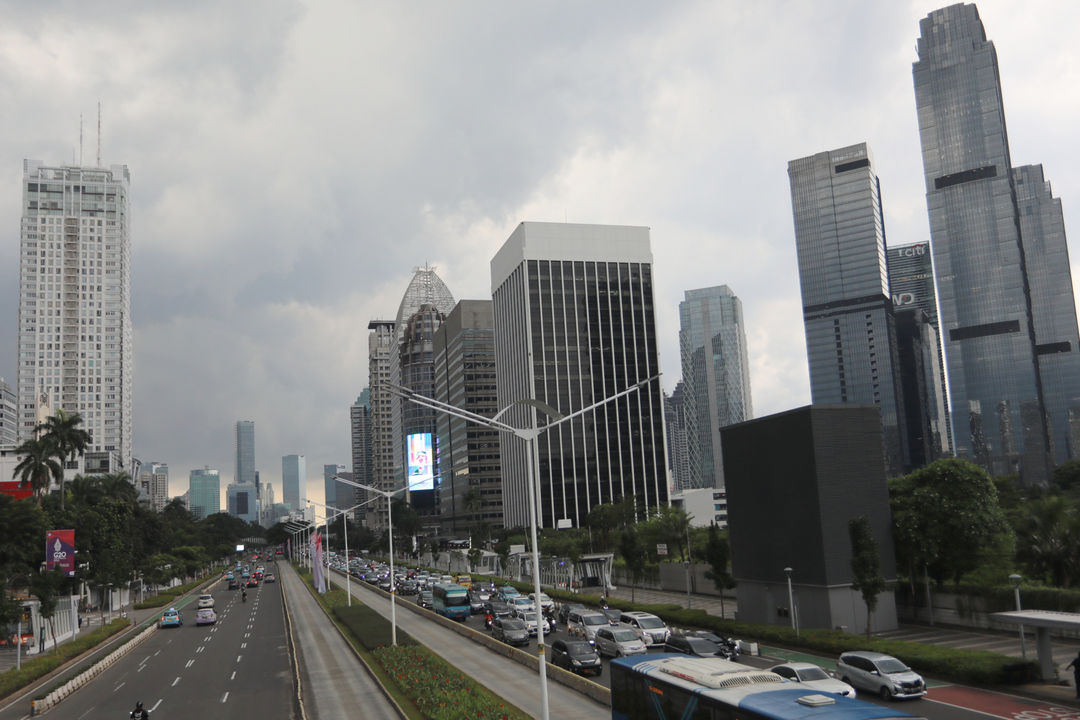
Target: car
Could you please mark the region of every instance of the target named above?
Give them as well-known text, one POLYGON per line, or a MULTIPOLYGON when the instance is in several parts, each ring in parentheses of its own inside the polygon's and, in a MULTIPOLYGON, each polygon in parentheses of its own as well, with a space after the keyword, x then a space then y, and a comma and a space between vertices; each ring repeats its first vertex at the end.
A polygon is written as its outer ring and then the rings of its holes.
POLYGON ((229 580, 228 585, 228 590, 234 590, 240 588, 240 583, 234 578, 229 580))
POLYGON ((663 645, 663 652, 678 653, 700 657, 715 657, 721 655, 720 645, 711 639, 686 635, 671 634, 663 645))
POLYGON ((251 576, 247 582, 247 587, 256 587, 259 585, 259 581, 257 577, 251 576))
POLYGON ((555 639, 550 646, 551 660, 552 664, 578 674, 600 676, 602 672, 602 663, 599 655, 591 644, 582 640, 571 640, 555 639))
POLYGON ((664 621, 657 616, 650 613, 638 611, 621 612, 619 621, 633 627, 643 641, 651 647, 658 647, 663 645, 671 634, 664 621))
POLYGON ((183 624, 182 615, 175 607, 170 607, 162 613, 159 623, 159 628, 174 627, 179 627, 183 624))
POLYGON ((582 612, 587 611, 586 606, 580 603, 562 603, 559 607, 557 615, 557 622, 565 626, 568 622, 568 617, 570 613, 575 611, 582 612))
POLYGON ((850 651, 841 654, 837 664, 837 675, 841 681, 862 690, 877 694, 883 699, 920 698, 926 694, 926 687, 923 678, 902 662, 894 657, 882 653, 867 651, 850 651))
POLYGON ((506 585, 499 587, 497 592, 500 598, 504 602, 508 602, 509 599, 515 597, 522 595, 514 586, 506 585))
POLYGON ((493 620, 492 633, 492 637, 508 644, 516 646, 528 645, 530 636, 528 630, 524 621, 517 618, 500 618, 498 617, 493 620))
POLYGON ((770 671, 781 676, 791 682, 800 683, 803 687, 826 693, 850 697, 856 697, 856 690, 849 684, 829 675, 826 671, 816 664, 805 662, 790 662, 771 667, 770 671))
POLYGON ((550 634, 551 630, 550 625, 547 619, 537 615, 535 611, 530 610, 516 614, 518 618, 524 621, 529 632, 529 635, 534 637, 538 634, 537 624, 540 623, 544 636, 550 634))
POLYGON ((481 594, 475 591, 469 591, 468 595, 470 604, 470 610, 472 614, 483 614, 486 609, 486 602, 481 596, 481 594))
POLYGON ((264 583, 276 583, 276 577, 274 573, 266 573, 263 580, 264 583))
MULTIPOLYGON (((546 593, 540 592, 540 608, 542 612, 550 610, 554 608, 554 603, 546 593)), ((535 593, 529 593, 528 598, 535 604, 536 602, 535 593)))
POLYGON ((532 611, 536 609, 531 599, 525 596, 520 595, 511 598, 506 602, 516 614, 523 612, 532 611))
POLYGON ((595 632, 595 643, 597 651, 601 656, 608 655, 615 657, 621 657, 646 653, 648 649, 637 633, 636 629, 628 625, 619 625, 615 626, 602 627, 595 632))
POLYGON ((506 603, 495 601, 493 602, 489 602, 486 610, 491 613, 495 617, 515 617, 513 610, 506 603))
POLYGON ((214 609, 210 607, 198 609, 196 616, 196 625, 215 624, 217 618, 214 609))
POLYGON ((418 593, 416 602, 420 607, 428 609, 434 609, 433 595, 432 591, 425 590, 418 593))
POLYGON ((596 632, 601 628, 610 626, 607 616, 602 613, 593 611, 572 612, 568 615, 567 630, 571 637, 576 637, 594 644, 596 632))
POLYGON ((619 624, 622 613, 622 611, 618 609, 606 607, 602 607, 597 611, 605 615, 607 618, 610 625, 615 625, 619 624))
POLYGON ((213 596, 210 594, 201 594, 197 601, 197 608, 211 608, 215 607, 215 602, 213 596))

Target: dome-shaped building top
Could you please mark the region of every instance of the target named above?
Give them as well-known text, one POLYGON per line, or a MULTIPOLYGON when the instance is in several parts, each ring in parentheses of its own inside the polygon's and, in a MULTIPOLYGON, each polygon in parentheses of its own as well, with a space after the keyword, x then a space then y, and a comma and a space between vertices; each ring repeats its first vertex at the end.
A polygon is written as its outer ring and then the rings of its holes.
POLYGON ((408 320, 425 305, 431 305, 445 316, 453 309, 455 302, 453 295, 432 267, 426 266, 417 269, 402 299, 396 318, 397 339, 399 344, 403 338, 408 320))

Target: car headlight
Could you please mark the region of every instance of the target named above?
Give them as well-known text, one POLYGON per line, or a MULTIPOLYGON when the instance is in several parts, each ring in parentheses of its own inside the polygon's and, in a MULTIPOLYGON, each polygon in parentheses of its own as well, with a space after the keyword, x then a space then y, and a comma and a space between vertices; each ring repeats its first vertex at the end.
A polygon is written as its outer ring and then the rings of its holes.
POLYGON ((574 658, 571 659, 573 665, 578 666, 582 665, 581 664, 581 663, 578 659, 574 658))

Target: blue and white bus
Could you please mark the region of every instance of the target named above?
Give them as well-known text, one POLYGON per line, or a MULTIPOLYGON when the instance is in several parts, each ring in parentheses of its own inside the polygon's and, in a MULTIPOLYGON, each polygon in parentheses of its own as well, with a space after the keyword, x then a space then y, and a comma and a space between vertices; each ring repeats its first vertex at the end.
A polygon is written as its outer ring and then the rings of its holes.
POLYGON ((650 654, 613 659, 610 664, 613 720, 824 720, 916 720, 915 716, 856 699, 813 691, 788 682, 776 674, 719 658, 700 658, 669 654, 650 654))
POLYGON ((471 615, 471 608, 467 588, 457 584, 436 584, 432 590, 434 610, 439 614, 455 620, 465 620, 471 615))

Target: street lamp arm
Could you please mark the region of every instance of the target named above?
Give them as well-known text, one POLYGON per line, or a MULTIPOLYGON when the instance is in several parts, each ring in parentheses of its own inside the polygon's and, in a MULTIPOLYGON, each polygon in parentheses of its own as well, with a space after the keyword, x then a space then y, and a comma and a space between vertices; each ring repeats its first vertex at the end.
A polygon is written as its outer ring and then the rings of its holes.
POLYGON ((630 394, 639 390, 646 385, 659 378, 661 374, 656 374, 637 383, 617 393, 587 407, 583 408, 564 416, 560 416, 555 420, 539 428, 540 431, 545 431, 619 398, 630 394))
POLYGON ((401 492, 407 489, 407 485, 391 491, 386 491, 348 479, 335 475, 334 474, 333 478, 342 483, 369 491, 377 494, 388 499, 401 492))
POLYGON ((415 403, 471 422, 507 432, 516 432, 513 427, 494 418, 490 418, 443 402, 391 384, 390 391, 404 399, 415 403))

